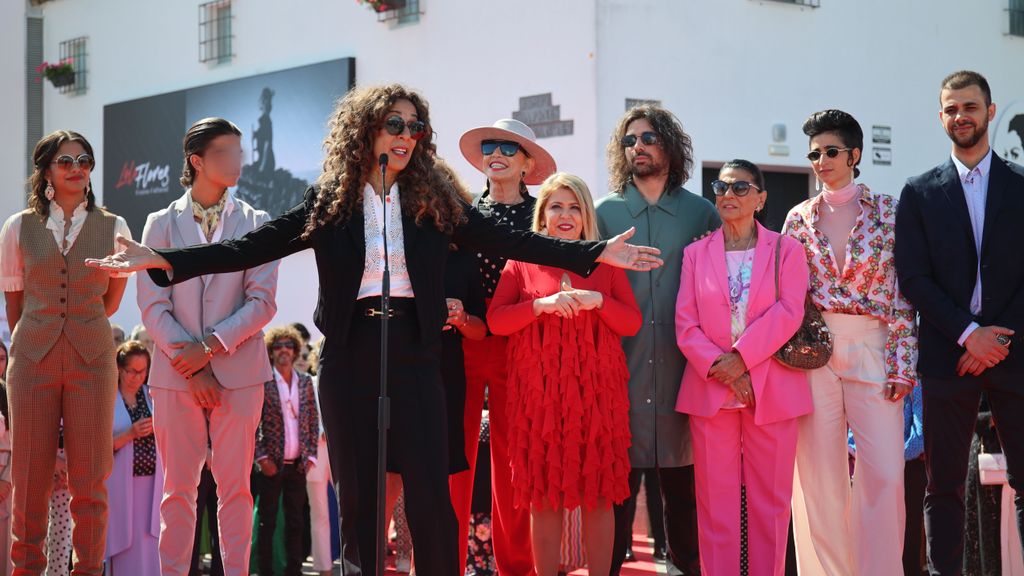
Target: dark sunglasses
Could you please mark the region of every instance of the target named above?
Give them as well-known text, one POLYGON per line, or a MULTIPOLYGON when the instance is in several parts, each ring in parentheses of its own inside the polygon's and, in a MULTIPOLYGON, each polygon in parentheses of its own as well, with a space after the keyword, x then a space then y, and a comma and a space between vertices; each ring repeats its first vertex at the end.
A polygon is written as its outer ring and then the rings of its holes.
POLYGON ((808 160, 812 162, 817 162, 824 155, 830 159, 836 158, 840 152, 849 151, 849 148, 839 148, 834 146, 832 147, 826 147, 825 151, 821 152, 816 150, 809 152, 807 155, 808 160))
MULTIPOLYGON (((653 145, 658 143, 659 139, 658 134, 652 131, 648 131, 641 134, 639 140, 645 145, 653 145)), ((632 134, 627 134, 620 139, 620 144, 625 148, 631 148, 635 146, 638 140, 637 136, 632 134)))
POLYGON ((525 155, 529 156, 518 142, 497 140, 486 140, 481 142, 481 150, 484 156, 488 156, 494 153, 497 148, 504 157, 513 157, 521 150, 525 155))
POLYGON ((290 341, 285 342, 277 342, 273 343, 272 348, 276 350, 276 349, 287 348, 292 350, 296 350, 296 347, 294 343, 290 341))
POLYGON ((88 154, 83 153, 76 158, 66 154, 57 157, 52 163, 65 170, 69 170, 76 166, 84 170, 90 170, 94 168, 95 164, 93 157, 88 154))
POLYGON ((740 197, 746 196, 752 188, 761 191, 759 187, 747 181, 739 180, 730 183, 719 180, 715 180, 710 183, 715 196, 724 196, 728 191, 731 188, 735 196, 740 197))
POLYGON ((411 139, 418 140, 426 136, 426 126, 425 122, 417 120, 404 121, 400 116, 393 116, 386 119, 384 123, 384 127, 388 134, 395 136, 401 135, 408 127, 411 139))

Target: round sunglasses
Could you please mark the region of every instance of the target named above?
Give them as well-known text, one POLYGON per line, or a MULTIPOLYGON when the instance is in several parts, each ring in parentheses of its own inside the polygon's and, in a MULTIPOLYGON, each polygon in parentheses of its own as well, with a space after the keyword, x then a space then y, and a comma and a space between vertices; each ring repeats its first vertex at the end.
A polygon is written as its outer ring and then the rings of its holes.
POLYGON ((76 158, 66 154, 58 156, 52 163, 53 164, 64 170, 69 170, 74 167, 78 167, 83 170, 92 170, 95 166, 95 161, 93 157, 88 154, 83 153, 76 158))
POLYGON ((810 151, 807 155, 808 160, 812 162, 818 162, 823 155, 830 159, 834 159, 842 152, 851 150, 848 148, 840 148, 831 146, 826 148, 823 152, 816 150, 810 151))
MULTIPOLYGON (((648 146, 658 143, 659 139, 658 134, 652 131, 647 131, 640 134, 639 141, 648 146)), ((620 139, 620 143, 623 148, 631 148, 635 146, 638 140, 638 136, 631 134, 627 134, 620 139)))
POLYGON ((730 183, 719 180, 715 180, 711 182, 712 192, 717 196, 724 196, 731 188, 735 196, 742 197, 747 195, 751 189, 755 189, 761 192, 761 188, 747 181, 739 180, 730 183))
POLYGON ((410 137, 415 140, 419 140, 426 136, 426 126, 425 122, 417 120, 404 121, 400 116, 391 116, 384 121, 384 128, 388 134, 395 136, 402 134, 408 127, 410 137))
POLYGON ((523 147, 519 143, 514 141, 494 140, 485 140, 481 142, 481 151, 484 156, 488 156, 499 150, 502 155, 506 157, 513 157, 520 151, 528 157, 529 155, 523 147))

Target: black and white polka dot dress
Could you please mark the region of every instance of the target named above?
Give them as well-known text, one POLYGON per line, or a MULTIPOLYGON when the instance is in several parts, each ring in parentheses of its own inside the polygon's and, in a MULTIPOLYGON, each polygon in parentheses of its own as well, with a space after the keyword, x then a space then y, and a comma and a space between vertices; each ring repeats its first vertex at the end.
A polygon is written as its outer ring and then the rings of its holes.
MULTIPOLYGON (((503 204, 492 201, 488 192, 484 192, 475 200, 473 205, 481 214, 495 222, 506 224, 517 230, 528 230, 532 228, 533 215, 536 199, 529 195, 524 196, 522 202, 512 205, 503 204)), ((478 252, 476 255, 485 292, 485 297, 489 299, 493 296, 502 271, 507 260, 502 257, 478 252)))
MULTIPOLYGON (((138 438, 133 441, 133 476, 151 476, 155 474, 156 468, 156 459, 155 436, 151 434, 142 438, 138 438)), ((133 425, 137 421, 144 418, 150 418, 152 414, 146 401, 145 386, 141 386, 137 392, 134 405, 125 405, 133 425)))

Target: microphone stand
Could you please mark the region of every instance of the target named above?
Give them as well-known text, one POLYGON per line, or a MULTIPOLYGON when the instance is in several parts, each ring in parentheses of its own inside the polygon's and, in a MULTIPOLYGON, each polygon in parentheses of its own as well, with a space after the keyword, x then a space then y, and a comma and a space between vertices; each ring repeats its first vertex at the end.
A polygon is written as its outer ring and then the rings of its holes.
POLYGON ((390 315, 390 274, 387 227, 390 212, 388 203, 389 193, 386 183, 386 169, 389 157, 384 152, 379 158, 383 210, 382 227, 384 262, 381 296, 380 391, 378 402, 377 497, 376 506, 376 576, 384 576, 386 541, 384 522, 385 518, 387 439, 390 424, 390 399, 388 395, 388 322, 390 315))

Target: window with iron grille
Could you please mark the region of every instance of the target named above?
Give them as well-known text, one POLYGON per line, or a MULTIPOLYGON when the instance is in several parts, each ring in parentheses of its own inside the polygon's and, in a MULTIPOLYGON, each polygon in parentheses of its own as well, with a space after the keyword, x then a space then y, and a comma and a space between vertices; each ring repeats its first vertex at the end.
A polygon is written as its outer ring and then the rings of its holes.
POLYGON ((232 50, 231 5, 231 0, 213 0, 199 5, 199 62, 225 63, 230 61, 234 54, 232 50))
POLYGON ((1024 0, 1009 0, 1008 12, 1009 14, 1009 35, 1024 36, 1024 0))
POLYGON ((418 23, 421 12, 420 7, 421 3, 420 0, 390 0, 388 3, 388 9, 378 13, 378 22, 392 21, 397 25, 418 23))
POLYGON ((61 63, 69 60, 74 70, 74 82, 58 87, 59 92, 63 94, 71 93, 76 95, 85 93, 87 88, 87 37, 83 36, 64 41, 59 44, 59 55, 61 63))
POLYGON ((779 3, 793 4, 794 5, 807 7, 816 8, 820 7, 820 0, 770 0, 779 3))

